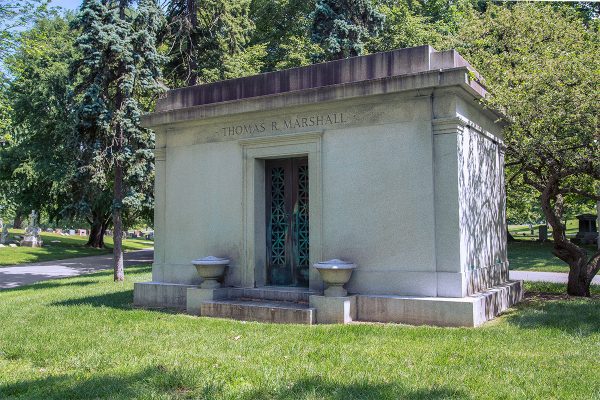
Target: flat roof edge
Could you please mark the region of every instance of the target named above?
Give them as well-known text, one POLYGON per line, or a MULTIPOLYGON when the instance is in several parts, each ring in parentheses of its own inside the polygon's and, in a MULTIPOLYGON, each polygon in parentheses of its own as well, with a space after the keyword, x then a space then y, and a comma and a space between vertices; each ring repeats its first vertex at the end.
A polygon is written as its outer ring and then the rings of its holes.
POLYGON ((340 84, 325 87, 313 88, 236 100, 151 113, 142 116, 142 125, 147 128, 156 128, 166 125, 183 123, 198 120, 253 112, 268 111, 323 102, 328 102, 348 100, 360 97, 390 94, 422 89, 430 89, 457 86, 461 87, 475 98, 484 98, 487 94, 485 87, 475 80, 471 79, 470 69, 465 66, 450 69, 430 71, 340 84))
POLYGON ((430 46, 426 45, 412 48, 407 48, 338 60, 250 76, 170 90, 157 101, 156 112, 169 111, 197 106, 293 92, 300 90, 321 88, 382 78, 406 75, 423 72, 460 67, 466 67, 478 76, 478 74, 456 50, 438 51, 430 46))

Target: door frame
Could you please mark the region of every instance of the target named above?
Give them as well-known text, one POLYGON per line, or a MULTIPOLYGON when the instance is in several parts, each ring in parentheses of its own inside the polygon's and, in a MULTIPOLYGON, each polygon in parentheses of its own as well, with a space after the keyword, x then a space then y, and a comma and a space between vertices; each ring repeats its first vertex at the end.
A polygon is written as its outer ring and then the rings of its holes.
POLYGON ((309 288, 315 290, 322 290, 323 284, 318 273, 311 265, 322 260, 322 182, 321 145, 323 131, 297 134, 292 134, 244 139, 238 141, 242 148, 243 164, 243 196, 242 200, 243 222, 243 258, 239 264, 242 269, 242 286, 247 287, 256 287, 265 286, 267 281, 266 260, 266 241, 265 160, 270 159, 301 157, 308 157, 309 183, 309 251, 310 255, 309 288))

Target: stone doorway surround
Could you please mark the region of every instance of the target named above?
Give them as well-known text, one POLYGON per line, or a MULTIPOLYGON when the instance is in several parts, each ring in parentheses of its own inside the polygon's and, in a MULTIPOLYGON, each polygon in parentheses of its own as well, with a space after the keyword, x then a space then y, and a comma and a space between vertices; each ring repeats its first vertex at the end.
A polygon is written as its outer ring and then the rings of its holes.
MULTIPOLYGON (((321 143, 322 131, 306 133, 252 138, 239 140, 238 144, 242 147, 243 157, 243 216, 244 248, 242 253, 244 258, 240 264, 243 266, 242 283, 244 287, 260 287, 266 285, 266 228, 264 223, 265 219, 265 160, 283 158, 307 156, 309 169, 309 229, 310 245, 309 249, 311 266, 322 259, 322 184, 321 143)), ((314 268, 310 266, 309 279, 309 288, 313 290, 322 290, 323 284, 318 273, 314 268)))

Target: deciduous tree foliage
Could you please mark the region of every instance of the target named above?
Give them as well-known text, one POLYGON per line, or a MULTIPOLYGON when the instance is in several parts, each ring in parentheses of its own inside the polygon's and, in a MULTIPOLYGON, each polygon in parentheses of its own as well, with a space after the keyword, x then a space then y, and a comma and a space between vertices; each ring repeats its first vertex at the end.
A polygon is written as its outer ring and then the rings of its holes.
POLYGON ((124 280, 122 246, 123 218, 124 210, 131 207, 141 207, 147 202, 150 206, 153 170, 153 132, 140 127, 140 117, 144 110, 145 98, 155 96, 163 89, 159 81, 162 58, 157 51, 155 39, 163 21, 155 0, 140 0, 135 8, 124 0, 85 0, 72 26, 80 32, 75 44, 82 56, 73 64, 77 85, 77 145, 83 163, 79 170, 89 175, 93 184, 113 190, 112 205, 114 252, 114 280, 124 280))
POLYGON ((490 6, 483 16, 475 18, 462 26, 459 48, 485 77, 492 95, 487 104, 504 112, 510 124, 505 131, 507 162, 517 169, 523 182, 538 191, 544 217, 553 228, 554 254, 570 266, 567 293, 577 296, 590 296, 590 282, 600 268, 600 252, 589 255, 586 250, 567 239, 563 222, 567 198, 598 200, 597 185, 600 179, 600 132, 599 127, 600 91, 600 36, 596 25, 587 26, 572 7, 559 7, 543 4, 517 4, 511 7, 490 6))
POLYGON ((14 213, 18 215, 27 215, 31 209, 42 211, 52 220, 59 220, 67 197, 67 182, 72 170, 73 153, 66 142, 72 127, 69 104, 68 61, 73 58, 74 51, 67 20, 58 16, 49 18, 38 19, 30 30, 23 32, 19 35, 18 44, 10 56, 5 59, 6 72, 12 77, 7 84, 4 93, 6 103, 9 109, 10 118, 4 127, 8 139, 4 149, 0 150, 0 180, 8 190, 14 213))
POLYGON ((312 41, 320 45, 324 53, 321 60, 332 60, 361 55, 365 49, 365 44, 370 36, 375 36, 382 28, 384 20, 384 15, 377 11, 370 0, 317 0, 315 8, 311 15, 312 23, 312 41))

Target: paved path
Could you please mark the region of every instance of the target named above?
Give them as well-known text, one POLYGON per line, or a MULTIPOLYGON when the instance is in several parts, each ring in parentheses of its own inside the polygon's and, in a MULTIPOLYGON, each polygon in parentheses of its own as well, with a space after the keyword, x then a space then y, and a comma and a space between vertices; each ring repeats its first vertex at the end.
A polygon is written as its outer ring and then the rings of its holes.
MULTIPOLYGON (((42 262, 3 267, 0 267, 0 289, 12 288, 37 282, 52 279, 76 276, 112 268, 112 253, 100 256, 95 256, 42 262)), ((124 254, 125 266, 148 263, 152 263, 154 250, 152 249, 144 249, 146 250, 132 251, 124 254)))
MULTIPOLYGON (((60 278, 76 276, 112 268, 112 254, 105 255, 43 262, 3 267, 0 267, 0 289, 12 288, 46 280, 60 278)), ((510 271, 510 279, 518 280, 545 282, 567 283, 567 273, 520 271, 510 271)), ((153 248, 125 253, 125 266, 148 263, 153 261, 153 248)), ((591 283, 600 285, 600 276, 598 274, 591 283)))
MULTIPOLYGON (((515 280, 519 280, 539 282, 567 283, 568 277, 567 273, 546 272, 524 271, 509 271, 509 275, 510 279, 515 280)), ((600 285, 600 275, 596 275, 592 281, 592 284, 600 285)))

